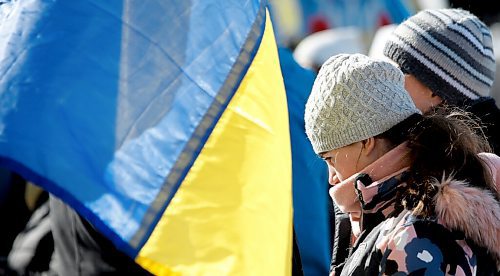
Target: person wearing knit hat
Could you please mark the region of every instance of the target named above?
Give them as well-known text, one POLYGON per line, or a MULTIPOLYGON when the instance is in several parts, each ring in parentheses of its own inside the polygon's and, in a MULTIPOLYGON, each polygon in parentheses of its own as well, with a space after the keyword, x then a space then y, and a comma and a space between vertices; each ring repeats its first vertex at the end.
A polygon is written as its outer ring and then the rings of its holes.
POLYGON ((499 165, 500 156, 481 153, 489 150, 489 144, 470 127, 465 113, 455 112, 438 108, 431 114, 422 115, 404 88, 404 74, 390 62, 375 59, 359 54, 341 54, 329 58, 320 69, 307 102, 304 116, 306 132, 314 151, 327 163, 329 172, 330 194, 336 207, 349 215, 348 233, 348 242, 336 232, 331 271, 333 275, 384 275, 417 273, 428 275, 454 274, 459 271, 472 275, 476 272, 488 275, 496 273, 500 264, 500 202, 492 172, 497 169, 486 165, 483 159, 495 159, 499 165), (352 252, 344 256, 338 252, 349 252, 350 247, 352 252))
POLYGON ((412 16, 398 26, 388 39, 383 51, 384 55, 396 63, 406 75, 406 88, 419 109, 426 112, 438 105, 443 104, 459 107, 476 115, 484 125, 487 137, 495 152, 500 154, 500 111, 497 106, 494 99, 490 97, 495 75, 496 65, 491 33, 488 27, 470 12, 460 9, 440 9, 436 10, 423 10, 412 16))
POLYGON ((360 54, 349 55, 343 54, 330 59, 322 65, 333 70, 321 70, 316 79, 310 96, 306 105, 306 132, 316 153, 332 150, 381 134, 413 114, 420 113, 405 90, 403 85, 403 76, 399 70, 389 63, 370 59, 360 54), (340 116, 348 113, 350 116, 340 116), (379 124, 372 124, 375 120, 379 124), (332 131, 336 129, 341 131, 332 131))

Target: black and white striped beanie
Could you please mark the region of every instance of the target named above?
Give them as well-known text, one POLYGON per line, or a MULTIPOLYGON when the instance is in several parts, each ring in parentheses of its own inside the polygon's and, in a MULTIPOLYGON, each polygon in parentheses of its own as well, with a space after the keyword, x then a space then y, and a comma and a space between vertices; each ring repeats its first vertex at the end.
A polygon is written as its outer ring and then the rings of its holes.
POLYGON ((384 50, 384 54, 398 64, 405 74, 411 74, 432 90, 436 94, 450 104, 459 105, 467 101, 490 95, 490 91, 494 81, 496 67, 491 34, 487 26, 475 16, 469 12, 461 9, 441 9, 437 10, 424 10, 409 18, 397 27, 386 43, 384 50))

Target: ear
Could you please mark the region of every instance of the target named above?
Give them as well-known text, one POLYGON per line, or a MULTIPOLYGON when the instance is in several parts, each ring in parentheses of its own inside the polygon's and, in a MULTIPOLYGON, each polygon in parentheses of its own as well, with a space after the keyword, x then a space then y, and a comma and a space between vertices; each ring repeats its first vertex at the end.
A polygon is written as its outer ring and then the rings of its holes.
POLYGON ((420 90, 422 94, 424 94, 426 98, 431 98, 435 96, 435 95, 431 89, 425 85, 422 84, 422 89, 420 90))
POLYGON ((372 154, 376 146, 377 141, 378 140, 373 137, 371 137, 362 141, 361 142, 362 145, 361 154, 368 156, 372 154))
POLYGON ((424 89, 422 91, 425 95, 431 105, 434 106, 438 105, 443 101, 442 98, 437 95, 428 87, 424 85, 424 89))

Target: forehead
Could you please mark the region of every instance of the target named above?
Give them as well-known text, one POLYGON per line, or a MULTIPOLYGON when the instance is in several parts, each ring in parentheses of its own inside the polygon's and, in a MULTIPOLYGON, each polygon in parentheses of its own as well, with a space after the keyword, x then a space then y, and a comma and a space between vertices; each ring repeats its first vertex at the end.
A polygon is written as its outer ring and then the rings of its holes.
POLYGON ((350 144, 342 147, 325 152, 324 152, 318 154, 321 158, 326 157, 333 156, 342 152, 348 152, 351 150, 355 150, 356 148, 356 144, 359 142, 355 142, 355 143, 350 144))
POLYGON ((334 156, 334 155, 340 153, 338 152, 342 151, 342 149, 346 148, 346 146, 341 148, 331 150, 326 152, 319 153, 318 155, 322 158, 334 156))

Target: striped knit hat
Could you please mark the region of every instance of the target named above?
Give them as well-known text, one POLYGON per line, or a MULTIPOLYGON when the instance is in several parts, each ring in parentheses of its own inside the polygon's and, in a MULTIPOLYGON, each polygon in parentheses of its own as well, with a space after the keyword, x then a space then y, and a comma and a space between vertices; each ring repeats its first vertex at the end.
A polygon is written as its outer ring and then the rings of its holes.
POLYGON ((468 100, 472 100, 489 95, 494 79, 496 67, 491 34, 487 26, 471 13, 460 9, 442 9, 438 10, 424 10, 411 17, 399 25, 388 40, 384 49, 384 54, 398 64, 405 74, 411 74, 428 87, 437 95, 444 99, 448 104, 460 105, 468 100))

